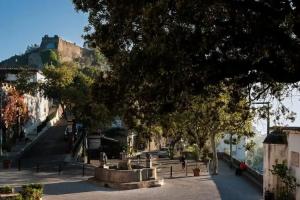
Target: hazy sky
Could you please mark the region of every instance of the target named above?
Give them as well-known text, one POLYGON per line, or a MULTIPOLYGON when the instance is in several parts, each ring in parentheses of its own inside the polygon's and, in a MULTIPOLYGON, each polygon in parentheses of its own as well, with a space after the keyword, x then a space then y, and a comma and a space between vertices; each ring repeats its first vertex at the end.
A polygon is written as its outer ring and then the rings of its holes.
POLYGON ((46 34, 52 36, 56 34, 67 40, 74 42, 82 46, 83 42, 81 36, 83 33, 83 27, 88 23, 87 16, 82 13, 78 13, 75 11, 71 0, 0 0, 0 61, 16 54, 24 53, 28 45, 35 44, 40 44, 42 36, 46 34))
MULTIPOLYGON (((283 104, 292 111, 296 113, 296 118, 294 122, 288 121, 281 118, 278 122, 275 122, 278 124, 274 124, 274 121, 273 123, 275 117, 270 116, 270 125, 271 127, 275 125, 278 126, 278 125, 285 126, 300 126, 300 95, 299 91, 294 90, 292 95, 284 99, 283 104)), ((254 125, 261 134, 266 134, 267 130, 267 120, 265 119, 255 119, 254 121, 254 125)), ((273 107, 271 112, 274 112, 275 109, 278 108, 279 103, 276 101, 271 101, 272 107, 273 107)))

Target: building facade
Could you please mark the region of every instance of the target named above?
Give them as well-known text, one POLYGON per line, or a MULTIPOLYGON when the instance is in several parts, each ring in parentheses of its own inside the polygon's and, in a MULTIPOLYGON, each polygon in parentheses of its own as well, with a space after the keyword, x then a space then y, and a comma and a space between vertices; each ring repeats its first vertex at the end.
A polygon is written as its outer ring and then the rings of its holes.
MULTIPOLYGON (((279 177, 271 173, 271 169, 278 163, 286 163, 287 166, 291 175, 296 178, 296 181, 299 185, 300 181, 300 164, 299 160, 300 156, 300 127, 276 127, 276 130, 270 133, 266 138, 264 142, 264 194, 268 191, 276 194, 284 185, 281 181, 279 177)), ((298 186, 294 194, 295 199, 300 199, 300 189, 298 186)))
MULTIPOLYGON (((52 100, 45 97, 41 91, 37 91, 34 95, 32 94, 26 94, 28 93, 23 94, 25 103, 26 103, 28 110, 28 120, 24 123, 22 128, 24 132, 26 137, 29 135, 37 135, 37 127, 46 119, 50 112, 53 104, 52 100)), ((1 89, 4 95, 9 89, 13 87, 13 83, 17 80, 18 76, 17 74, 22 71, 21 69, 15 68, 0 68, 0 73, 5 74, 4 82, 2 84, 1 89)), ((26 69, 31 72, 31 76, 29 78, 28 82, 44 82, 45 78, 40 71, 33 69, 26 69)))

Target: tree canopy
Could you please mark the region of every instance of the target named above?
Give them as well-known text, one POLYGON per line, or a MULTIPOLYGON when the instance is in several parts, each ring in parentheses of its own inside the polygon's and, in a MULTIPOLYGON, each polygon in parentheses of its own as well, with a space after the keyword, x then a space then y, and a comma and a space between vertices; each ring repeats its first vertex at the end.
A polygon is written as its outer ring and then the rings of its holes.
POLYGON ((73 0, 77 10, 89 13, 89 25, 86 29, 85 38, 91 46, 98 46, 111 63, 116 72, 124 79, 130 75, 131 79, 126 82, 132 90, 138 90, 144 98, 154 99, 163 94, 165 98, 171 99, 185 91, 199 93, 204 86, 221 81, 232 79, 244 86, 248 84, 257 82, 268 83, 276 82, 291 83, 299 81, 300 73, 300 21, 299 2, 294 0, 251 0, 247 1, 237 0, 166 0, 148 1, 140 0, 136 1, 90 0, 73 0))

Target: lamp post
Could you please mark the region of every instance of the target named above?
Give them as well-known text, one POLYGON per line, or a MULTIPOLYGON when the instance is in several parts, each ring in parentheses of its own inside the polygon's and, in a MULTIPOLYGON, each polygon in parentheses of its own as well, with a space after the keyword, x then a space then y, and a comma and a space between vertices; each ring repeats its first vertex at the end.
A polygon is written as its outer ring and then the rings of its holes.
POLYGON ((270 130, 270 102, 253 102, 252 104, 267 105, 267 134, 269 134, 270 130))

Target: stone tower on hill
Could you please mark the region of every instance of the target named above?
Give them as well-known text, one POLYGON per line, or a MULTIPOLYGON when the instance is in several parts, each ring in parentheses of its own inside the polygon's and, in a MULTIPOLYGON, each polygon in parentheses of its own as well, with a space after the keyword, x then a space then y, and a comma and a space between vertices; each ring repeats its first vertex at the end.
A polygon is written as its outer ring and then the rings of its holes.
POLYGON ((40 50, 43 51, 51 49, 55 50, 58 52, 60 59, 62 62, 71 61, 77 58, 82 56, 83 54, 84 49, 78 46, 74 43, 69 42, 64 40, 56 35, 54 37, 50 37, 47 35, 45 35, 42 39, 41 45, 40 46, 40 50))
POLYGON ((56 35, 52 37, 45 35, 42 39, 40 46, 36 46, 33 48, 27 50, 24 54, 20 55, 16 55, 4 61, 0 62, 0 67, 21 67, 25 66, 39 69, 43 67, 47 62, 45 59, 46 55, 51 51, 55 52, 59 58, 59 62, 68 62, 81 57, 88 54, 89 50, 82 48, 78 46, 74 43, 64 40, 56 35))

